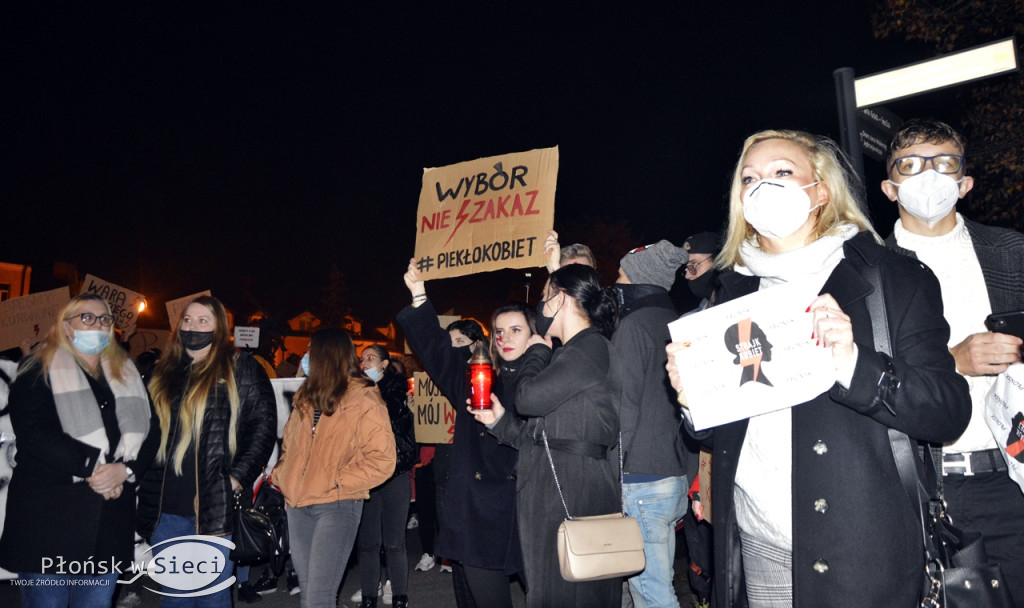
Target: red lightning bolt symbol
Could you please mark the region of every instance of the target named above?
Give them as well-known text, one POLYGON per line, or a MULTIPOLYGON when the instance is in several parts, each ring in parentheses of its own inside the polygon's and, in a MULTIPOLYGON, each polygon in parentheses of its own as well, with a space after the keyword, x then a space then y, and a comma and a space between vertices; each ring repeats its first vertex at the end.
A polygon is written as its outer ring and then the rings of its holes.
POLYGON ((456 217, 458 221, 449 238, 443 246, 447 246, 450 242, 459 228, 469 216, 465 211, 471 201, 467 197, 464 201, 459 211, 457 212, 456 217))

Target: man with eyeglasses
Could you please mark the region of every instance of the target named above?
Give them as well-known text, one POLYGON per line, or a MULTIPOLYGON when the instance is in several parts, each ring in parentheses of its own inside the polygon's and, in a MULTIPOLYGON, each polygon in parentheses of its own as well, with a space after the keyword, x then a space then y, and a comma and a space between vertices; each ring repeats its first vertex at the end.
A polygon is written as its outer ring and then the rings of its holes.
POLYGON ((719 237, 715 232, 701 232, 688 237, 682 247, 689 253, 689 260, 685 266, 685 278, 691 292, 701 300, 700 305, 692 312, 697 312, 703 310, 711 304, 714 290, 718 286, 717 279, 719 273, 714 267, 714 259, 720 250, 719 237))
POLYGON ((898 203, 900 217, 886 244, 896 251, 919 259, 930 267, 941 283, 944 315, 951 329, 949 347, 956 361, 957 371, 968 380, 972 402, 972 418, 966 431, 956 442, 942 446, 942 481, 949 514, 958 525, 983 533, 988 556, 1000 563, 1016 605, 1024 605, 1024 493, 1010 478, 996 440, 985 423, 985 398, 997 375, 1021 360, 1021 338, 987 331, 983 322, 989 313, 1024 310, 1024 235, 1008 229, 985 226, 967 219, 956 211, 956 204, 974 187, 974 179, 966 174, 963 138, 950 126, 939 121, 914 119, 906 123, 891 142, 886 163, 888 174, 880 186, 889 199, 898 203))

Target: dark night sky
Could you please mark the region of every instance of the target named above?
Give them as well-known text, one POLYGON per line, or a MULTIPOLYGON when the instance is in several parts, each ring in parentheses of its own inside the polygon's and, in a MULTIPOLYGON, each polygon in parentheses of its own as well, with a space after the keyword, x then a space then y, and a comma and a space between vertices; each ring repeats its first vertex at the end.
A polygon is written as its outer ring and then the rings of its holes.
MULTIPOLYGON (((354 314, 381 326, 408 300, 401 276, 412 250, 422 168, 540 147, 561 146, 555 228, 568 233, 582 216, 627 221, 641 244, 665 237, 679 244, 689 233, 721 226, 726 182, 744 136, 764 128, 800 128, 839 137, 831 70, 848 65, 863 75, 930 57, 924 45, 873 40, 869 13, 875 2, 835 3, 673 3, 672 7, 588 8, 437 8, 436 3, 412 3, 399 9, 301 8, 289 4, 212 3, 192 11, 171 2, 156 10, 143 3, 38 3, 3 8, 4 224, 0 260, 34 265, 33 290, 52 288, 51 263, 60 260, 161 301, 209 288, 239 313, 253 309, 253 299, 276 313, 294 314, 316 302, 332 263, 345 273, 354 314)), ((441 307, 459 306, 478 285, 502 283, 477 305, 484 311, 500 304, 522 273, 502 272, 490 277, 441 281, 428 287, 441 307)), ((934 95, 893 108, 905 118, 943 102, 934 95)), ((867 162, 872 203, 884 207, 876 192, 881 166, 867 162)), ((890 208, 876 213, 880 233, 891 229, 890 208)))

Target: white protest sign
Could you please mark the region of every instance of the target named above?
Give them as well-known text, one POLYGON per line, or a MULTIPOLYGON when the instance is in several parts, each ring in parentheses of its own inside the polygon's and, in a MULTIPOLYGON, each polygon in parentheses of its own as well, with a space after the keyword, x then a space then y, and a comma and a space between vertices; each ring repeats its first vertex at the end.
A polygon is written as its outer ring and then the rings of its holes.
POLYGON ((184 310, 191 301, 201 296, 212 296, 210 289, 194 294, 166 302, 166 307, 170 326, 173 327, 177 325, 184 310))
POLYGON ((36 341, 43 341, 61 309, 70 299, 69 288, 65 286, 57 289, 0 301, 0 351, 19 346, 23 340, 30 338, 36 341))
POLYGON ((157 348, 163 351, 166 347, 169 339, 170 331, 162 329, 149 329, 143 328, 137 330, 129 339, 130 353, 131 359, 137 359, 138 355, 153 348, 157 348))
POLYGON ((819 290, 805 285, 784 284, 760 291, 679 319, 669 324, 672 341, 684 343, 684 348, 676 354, 685 398, 697 431, 803 403, 829 389, 836 381, 830 349, 815 345, 812 335, 812 313, 804 312, 819 290))
POLYGON ((1010 477, 1024 490, 1024 364, 1018 363, 1011 366, 1004 372, 998 375, 986 399, 986 421, 1007 464, 1010 477))
POLYGON ((236 326, 234 329, 234 346, 241 348, 257 348, 259 343, 259 337, 260 329, 257 327, 242 327, 236 326))
POLYGON ((122 331, 125 336, 130 336, 135 330, 140 303, 144 303, 145 297, 141 294, 91 275, 87 274, 82 283, 81 293, 96 295, 107 301, 114 319, 116 327, 122 331))
POLYGON ((305 380, 304 376, 297 378, 279 378, 271 379, 270 381, 274 391, 277 405, 277 437, 282 439, 284 427, 292 410, 292 399, 294 395, 305 380))

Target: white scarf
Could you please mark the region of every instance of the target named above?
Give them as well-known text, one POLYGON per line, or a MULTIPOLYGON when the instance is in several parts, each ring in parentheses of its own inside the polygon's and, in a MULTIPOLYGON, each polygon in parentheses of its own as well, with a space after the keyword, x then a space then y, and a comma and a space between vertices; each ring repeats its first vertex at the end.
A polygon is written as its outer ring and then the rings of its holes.
POLYGON ((859 228, 853 224, 845 224, 839 227, 838 234, 823 236, 803 247, 777 254, 769 253, 758 247, 755 240, 747 239, 742 243, 739 253, 744 265, 735 265, 734 270, 741 274, 761 277, 760 290, 788 282, 808 282, 817 281, 817 285, 823 285, 831 273, 844 257, 843 248, 844 243, 858 234, 859 228))
MULTIPOLYGON (((104 463, 110 447, 98 404, 83 370, 73 355, 62 349, 57 349, 51 363, 48 374, 57 412, 63 431, 72 437, 100 450, 99 463, 104 463)), ((150 421, 150 409, 146 389, 137 370, 130 360, 124 363, 122 380, 113 377, 108 357, 101 355, 100 364, 115 399, 115 412, 122 437, 112 455, 113 461, 131 461, 135 459, 148 433, 150 421)))

